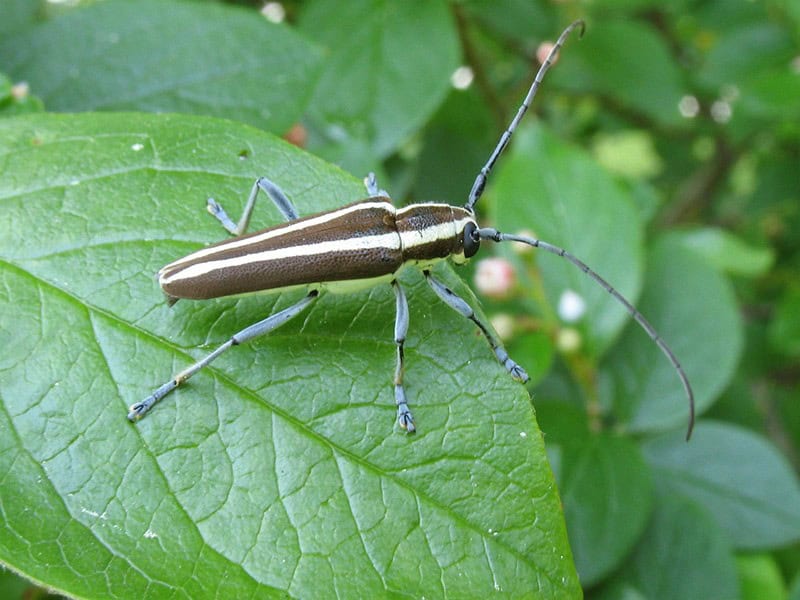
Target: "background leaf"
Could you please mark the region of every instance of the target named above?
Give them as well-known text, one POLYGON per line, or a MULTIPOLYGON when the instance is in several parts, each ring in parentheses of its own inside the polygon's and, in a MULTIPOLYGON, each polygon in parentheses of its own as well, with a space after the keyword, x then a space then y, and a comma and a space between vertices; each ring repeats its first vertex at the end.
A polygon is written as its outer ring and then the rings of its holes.
POLYGON ((342 146, 337 150, 323 145, 320 149, 325 156, 341 158, 341 149, 358 140, 369 153, 369 158, 344 161, 353 172, 365 171, 387 156, 432 114, 447 92, 450 75, 458 65, 458 51, 454 25, 445 2, 438 0, 412 0, 399 3, 385 0, 360 0, 344 3, 328 0, 316 0, 306 4, 300 16, 299 27, 309 38, 324 46, 329 51, 326 69, 316 88, 309 113, 324 138, 342 146))
POLYGON ((688 598, 739 598, 739 587, 736 576, 736 565, 727 538, 708 513, 699 506, 683 497, 665 494, 658 497, 650 524, 640 543, 618 578, 614 579, 598 597, 603 598, 621 598, 635 594, 639 597, 657 600, 678 600, 688 598))
MULTIPOLYGON (((472 325, 438 302, 416 272, 405 273, 412 323, 407 346, 407 387, 420 429, 416 437, 395 433, 391 376, 394 366, 393 295, 386 285, 354 295, 324 295, 307 315, 270 336, 226 354, 135 426, 125 420, 126 406, 244 326, 291 302, 298 294, 256 295, 166 306, 152 275, 164 263, 223 236, 223 230, 202 209, 210 192, 237 215, 255 174, 269 174, 294 200, 301 214, 336 206, 363 195, 360 183, 318 160, 247 126, 200 117, 86 114, 0 120, 4 172, 0 192, 7 219, 2 220, 0 345, 11 350, 0 357, 0 456, 2 523, 0 557, 25 575, 66 593, 85 596, 182 593, 188 596, 287 594, 304 596, 321 589, 342 596, 375 593, 473 594, 480 590, 571 597, 578 591, 557 496, 526 393, 506 375, 472 325)), ((278 222, 277 210, 266 204, 257 206, 258 223, 278 222)), ((443 265, 438 274, 465 296, 470 291, 443 265)))
POLYGON ((561 448, 558 478, 562 493, 570 540, 582 584, 589 587, 618 567, 643 532, 652 508, 652 482, 650 472, 635 444, 627 440, 606 435, 598 435, 555 441, 561 448))
POLYGON ((209 2, 109 0, 69 12, 0 42, 0 61, 13 78, 26 80, 51 111, 125 110, 170 111, 230 117, 282 135, 299 119, 311 94, 320 63, 319 50, 284 26, 273 25, 254 12, 209 2))
MULTIPOLYGON (((742 335, 733 295, 728 283, 702 260, 674 240, 662 239, 656 243, 649 259, 645 292, 638 303, 639 309, 659 332, 677 332, 671 335, 662 334, 684 367, 693 386, 698 414, 703 412, 733 375, 742 348, 742 335)), ((634 430, 660 430, 685 424, 688 412, 685 393, 672 366, 639 327, 631 323, 609 359, 621 413, 634 412, 630 425, 634 430)))
POLYGON ((757 248, 749 246, 736 237, 721 229, 699 229, 689 232, 671 234, 681 236, 682 244, 701 255, 719 271, 750 276, 756 276, 761 275, 768 271, 774 261, 774 253, 766 248, 757 248))
MULTIPOLYGON (((642 235, 634 205, 630 197, 604 172, 579 151, 562 143, 541 129, 527 129, 519 132, 513 152, 499 168, 493 191, 492 220, 500 230, 520 233, 519 223, 534 229, 534 235, 552 244, 565 248, 598 271, 624 295, 636 299, 641 281, 641 253, 642 235), (596 204, 603 204, 602 212, 594 210, 596 204)), ((581 322, 587 333, 590 348, 604 350, 627 319, 626 314, 602 288, 564 260, 539 251, 536 256, 542 276, 544 292, 552 307, 557 307, 560 296, 567 290, 576 291, 586 302, 586 312, 581 322)))
POLYGON ((742 597, 748 599, 764 598, 766 600, 781 600, 787 597, 787 593, 779 567, 771 556, 764 554, 741 555, 737 559, 737 565, 743 590, 742 597))
POLYGON ((44 4, 43 0, 6 0, 3 4, 3 18, 0 22, 0 34, 4 36, 16 34, 23 27, 31 23, 37 14, 43 10, 44 4))
POLYGON ((781 545, 800 539, 800 486, 785 460, 772 446, 753 434, 727 424, 708 422, 698 426, 697 436, 691 444, 685 444, 674 433, 655 438, 644 445, 645 457, 654 469, 663 475, 659 480, 667 493, 684 495, 703 505, 721 526, 737 548, 752 549, 781 545))
POLYGON ((554 72, 554 77, 561 85, 574 87, 577 83, 581 84, 583 94, 587 91, 587 83, 591 91, 610 98, 623 108, 645 115, 663 125, 672 127, 681 125, 680 114, 677 109, 681 94, 681 76, 669 54, 669 50, 653 29, 643 24, 634 25, 628 20, 606 20, 601 27, 596 29, 571 51, 572 57, 554 72), (651 77, 651 73, 658 73, 658 77, 651 77), (648 85, 639 85, 646 80, 648 85))

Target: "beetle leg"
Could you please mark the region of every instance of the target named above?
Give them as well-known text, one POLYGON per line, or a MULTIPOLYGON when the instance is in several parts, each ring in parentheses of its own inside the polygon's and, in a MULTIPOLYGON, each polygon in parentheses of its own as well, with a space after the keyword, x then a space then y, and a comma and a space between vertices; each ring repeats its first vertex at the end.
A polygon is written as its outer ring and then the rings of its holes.
POLYGON ((367 193, 369 197, 381 197, 390 198, 388 192, 378 187, 376 176, 372 171, 363 179, 364 183, 367 193))
POLYGON ((396 317, 394 333, 394 338, 397 349, 397 360, 394 378, 395 401, 397 408, 397 417, 399 426, 411 434, 416 431, 413 417, 408 407, 403 385, 404 365, 404 345, 409 323, 409 315, 408 306, 404 291, 397 281, 393 279, 392 285, 396 298, 396 317))
POLYGON ((529 376, 521 366, 510 358, 507 352, 490 331, 488 327, 477 315, 467 302, 462 299, 446 286, 432 277, 429 270, 422 271, 427 281, 436 294, 450 307, 476 324, 492 348, 497 359, 513 377, 524 383, 529 380, 529 376))
POLYGON ((129 407, 128 419, 133 422, 138 421, 160 400, 230 348, 247 342, 257 337, 267 334, 298 315, 312 303, 319 295, 319 290, 311 290, 305 297, 295 304, 256 323, 247 327, 235 334, 231 338, 205 357, 179 373, 157 389, 143 401, 135 403, 129 407))
POLYGON ((293 204, 277 184, 265 177, 260 177, 254 184, 249 195, 245 208, 238 224, 234 224, 220 204, 210 197, 207 202, 207 210, 220 221, 227 231, 236 236, 242 235, 246 232, 257 197, 259 190, 264 191, 270 198, 288 222, 297 219, 299 215, 293 204))

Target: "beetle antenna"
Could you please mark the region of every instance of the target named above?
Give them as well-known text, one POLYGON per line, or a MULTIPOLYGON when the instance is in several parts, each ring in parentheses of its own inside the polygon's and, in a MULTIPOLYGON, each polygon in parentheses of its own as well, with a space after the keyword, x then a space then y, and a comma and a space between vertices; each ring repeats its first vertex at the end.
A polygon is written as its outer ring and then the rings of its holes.
POLYGON ((655 329, 639 311, 623 296, 604 279, 581 260, 561 248, 531 237, 502 233, 492 228, 482 228, 475 231, 474 235, 479 240, 490 240, 495 242, 512 241, 524 243, 536 248, 540 248, 546 251, 564 258, 577 267, 601 286, 623 306, 631 316, 645 331, 667 358, 677 372, 687 395, 689 406, 689 419, 686 437, 687 442, 690 439, 694 425, 695 417, 695 409, 694 394, 685 371, 672 351, 655 329))
POLYGON ((545 60, 540 67, 533 82, 530 87, 526 96, 513 119, 506 130, 501 136, 498 143, 487 161, 478 174, 470 192, 465 208, 471 211, 483 193, 489 174, 507 145, 516 128, 528 109, 546 73, 569 34, 577 27, 581 29, 580 34, 581 38, 585 30, 585 24, 583 20, 575 20, 561 34, 545 60))

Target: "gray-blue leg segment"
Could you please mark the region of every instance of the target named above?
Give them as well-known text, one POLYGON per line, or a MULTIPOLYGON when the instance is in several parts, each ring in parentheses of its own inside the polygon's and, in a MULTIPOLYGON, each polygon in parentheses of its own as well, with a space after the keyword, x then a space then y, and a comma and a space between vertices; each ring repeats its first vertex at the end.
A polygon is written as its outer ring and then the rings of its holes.
POLYGON ((449 306, 454 310, 475 323, 488 341, 494 352, 497 359, 513 377, 524 383, 529 380, 529 376, 522 367, 510 358, 507 352, 477 315, 467 302, 458 296, 454 292, 431 276, 430 271, 423 271, 427 281, 436 294, 449 306))
POLYGON ((409 314, 407 301, 404 292, 399 283, 395 280, 392 285, 396 298, 396 317, 394 333, 394 338, 397 348, 397 361, 394 379, 394 387, 397 410, 397 417, 399 425, 408 432, 412 434, 416 430, 413 417, 408 407, 403 385, 404 365, 404 345, 409 323, 409 314))
POLYGON ((134 404, 129 408, 128 419, 133 422, 138 421, 157 403, 168 394, 214 360, 231 347, 245 343, 257 337, 267 334, 298 315, 317 299, 319 294, 318 290, 313 290, 299 302, 246 328, 235 334, 227 341, 205 357, 179 373, 166 383, 161 386, 143 401, 134 404))
POLYGON ((369 197, 375 197, 380 196, 390 198, 388 192, 378 187, 376 176, 372 171, 364 179, 364 183, 367 193, 369 197))
POLYGON ((216 202, 212 197, 207 200, 207 210, 220 221, 227 231, 236 236, 244 234, 247 230, 259 190, 264 191, 270 198, 288 222, 294 220, 299 216, 297 210, 279 186, 265 177, 260 177, 254 184, 249 195, 245 208, 238 224, 234 224, 220 204, 216 202))

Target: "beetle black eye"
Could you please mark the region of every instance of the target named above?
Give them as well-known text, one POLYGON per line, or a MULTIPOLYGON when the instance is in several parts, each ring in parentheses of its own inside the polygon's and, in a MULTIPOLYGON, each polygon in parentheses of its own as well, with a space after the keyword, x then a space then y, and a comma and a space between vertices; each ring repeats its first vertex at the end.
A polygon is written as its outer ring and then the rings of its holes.
POLYGON ((480 247, 480 238, 476 235, 477 225, 473 222, 468 222, 464 229, 464 241, 463 245, 465 258, 470 258, 476 254, 480 247))

